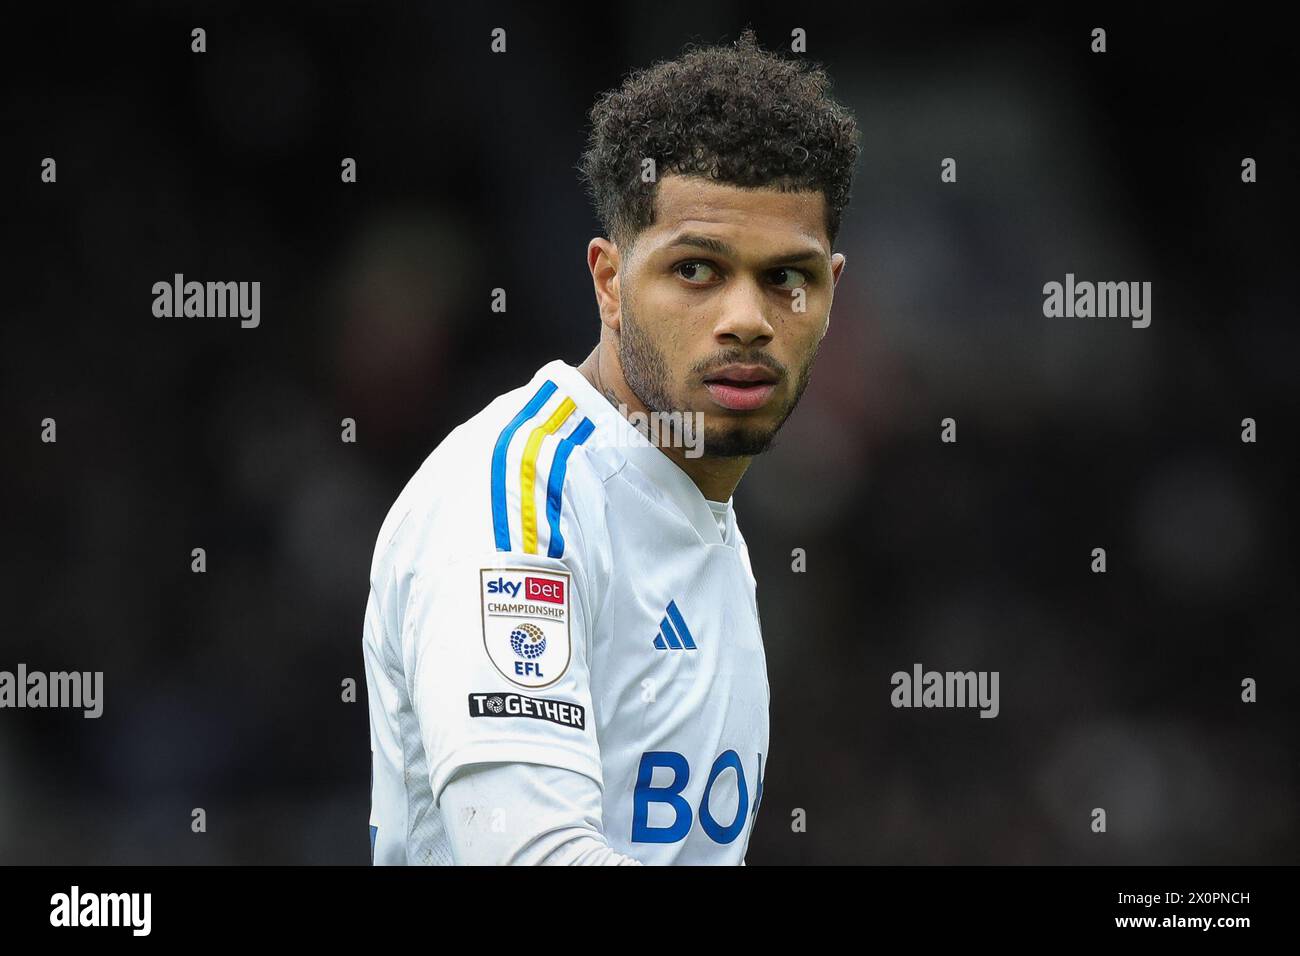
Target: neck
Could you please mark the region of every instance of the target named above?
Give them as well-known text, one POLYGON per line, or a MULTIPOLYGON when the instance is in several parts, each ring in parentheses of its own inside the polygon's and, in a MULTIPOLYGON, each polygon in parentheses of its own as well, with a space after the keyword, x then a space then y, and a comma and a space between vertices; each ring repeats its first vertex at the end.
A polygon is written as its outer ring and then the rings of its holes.
MULTIPOLYGON (((686 456, 684 448, 659 446, 659 450, 691 478, 706 499, 721 502, 729 500, 752 460, 750 457, 728 458, 712 458, 707 455, 693 458, 686 456)), ((616 356, 607 354, 602 345, 597 345, 577 369, 617 408, 625 409, 626 413, 639 412, 646 414, 650 412, 628 386, 616 356)))

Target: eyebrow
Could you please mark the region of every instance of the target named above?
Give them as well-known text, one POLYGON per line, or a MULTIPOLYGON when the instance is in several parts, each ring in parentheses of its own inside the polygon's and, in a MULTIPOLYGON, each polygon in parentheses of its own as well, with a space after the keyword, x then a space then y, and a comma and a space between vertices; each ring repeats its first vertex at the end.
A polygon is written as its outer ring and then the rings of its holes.
MULTIPOLYGON (((729 244, 717 238, 696 233, 682 232, 673 237, 663 249, 668 249, 679 246, 698 248, 726 257, 739 258, 737 251, 729 244)), ((824 251, 818 247, 806 247, 770 257, 766 260, 769 264, 820 261, 824 260, 824 251)))

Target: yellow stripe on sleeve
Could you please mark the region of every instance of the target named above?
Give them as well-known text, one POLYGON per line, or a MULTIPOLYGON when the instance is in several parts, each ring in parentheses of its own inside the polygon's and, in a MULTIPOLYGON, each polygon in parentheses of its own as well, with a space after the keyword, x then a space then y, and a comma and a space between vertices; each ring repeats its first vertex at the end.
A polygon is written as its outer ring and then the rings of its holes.
POLYGON ((536 464, 544 438, 556 432, 572 413, 576 406, 571 398, 566 397, 551 416, 542 424, 533 429, 527 441, 520 468, 520 481, 523 549, 525 553, 536 554, 538 544, 535 482, 536 474, 536 464))

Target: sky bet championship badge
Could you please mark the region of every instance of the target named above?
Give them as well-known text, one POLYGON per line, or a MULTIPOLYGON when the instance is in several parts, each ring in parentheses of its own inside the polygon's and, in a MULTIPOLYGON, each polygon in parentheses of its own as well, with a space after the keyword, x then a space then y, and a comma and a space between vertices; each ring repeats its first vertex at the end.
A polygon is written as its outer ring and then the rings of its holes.
POLYGON ((545 687, 557 681, 567 670, 571 653, 569 609, 570 577, 569 573, 527 569, 496 569, 481 569, 481 588, 484 642, 487 654, 499 672, 514 684, 532 688, 545 687))

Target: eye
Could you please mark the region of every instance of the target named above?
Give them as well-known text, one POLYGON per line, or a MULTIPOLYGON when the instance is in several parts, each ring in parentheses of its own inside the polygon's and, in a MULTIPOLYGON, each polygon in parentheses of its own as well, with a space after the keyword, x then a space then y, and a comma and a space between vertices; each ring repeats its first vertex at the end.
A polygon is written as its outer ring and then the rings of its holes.
POLYGON ((782 267, 769 271, 769 278, 779 287, 786 290, 792 290, 806 286, 809 277, 801 270, 791 267, 782 267))
POLYGON ((699 260, 692 260, 680 263, 673 268, 676 274, 692 284, 701 285, 709 284, 716 275, 716 271, 713 266, 706 262, 699 260))

